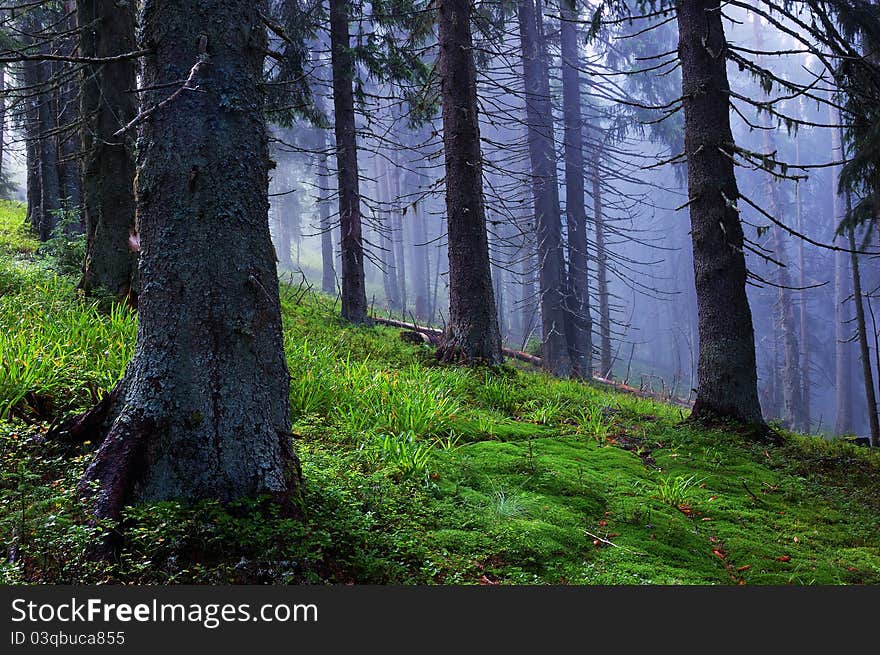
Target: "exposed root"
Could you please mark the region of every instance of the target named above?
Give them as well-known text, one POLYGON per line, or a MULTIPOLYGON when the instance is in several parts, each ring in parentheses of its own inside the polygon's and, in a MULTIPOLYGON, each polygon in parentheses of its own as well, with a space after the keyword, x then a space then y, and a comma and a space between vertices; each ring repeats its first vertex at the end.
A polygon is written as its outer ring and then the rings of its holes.
POLYGON ((106 393, 93 407, 81 414, 68 418, 50 429, 45 439, 71 444, 79 444, 90 439, 93 443, 100 444, 104 436, 104 427, 116 397, 116 388, 111 393, 106 393))

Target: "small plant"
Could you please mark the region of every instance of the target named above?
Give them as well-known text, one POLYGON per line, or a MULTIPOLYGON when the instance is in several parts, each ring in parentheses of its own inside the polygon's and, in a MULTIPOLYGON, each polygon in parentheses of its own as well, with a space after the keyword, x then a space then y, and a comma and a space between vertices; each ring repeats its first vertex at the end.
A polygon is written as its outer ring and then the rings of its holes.
POLYGON ((405 433, 394 435, 388 434, 378 439, 378 448, 381 459, 387 465, 391 465, 398 469, 403 479, 429 479, 429 464, 433 444, 416 442, 414 432, 410 431, 405 433))
POLYGON ((557 423, 563 410, 565 409, 566 404, 563 400, 556 399, 539 404, 526 415, 526 420, 541 425, 551 426, 557 423))
POLYGON ((668 476, 662 478, 656 483, 655 496, 662 501, 674 507, 680 507, 689 503, 693 495, 694 489, 700 484, 702 480, 697 480, 695 475, 685 477, 680 475, 673 478, 668 476))
POLYGON ((605 417, 604 408, 595 407, 590 411, 582 411, 576 418, 578 432, 589 436, 597 440, 600 445, 604 445, 613 423, 605 417))
POLYGON ((492 514, 494 519, 498 521, 506 520, 519 517, 525 515, 528 509, 527 505, 520 495, 512 495, 503 489, 497 489, 493 495, 492 514))

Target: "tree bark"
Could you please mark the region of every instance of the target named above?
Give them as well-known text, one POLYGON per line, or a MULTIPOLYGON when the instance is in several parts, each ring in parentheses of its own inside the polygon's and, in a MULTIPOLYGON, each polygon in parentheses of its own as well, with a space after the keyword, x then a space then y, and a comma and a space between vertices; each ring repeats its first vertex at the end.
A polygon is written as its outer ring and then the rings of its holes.
MULTIPOLYGON (((82 131, 83 157, 83 210, 86 232, 86 256, 80 286, 87 294, 103 287, 120 300, 137 305, 137 259, 134 186, 135 166, 133 135, 113 136, 119 129, 133 120, 137 112, 137 95, 131 91, 136 87, 136 63, 133 59, 114 62, 85 65, 81 91, 81 115, 85 125, 82 131)), ((81 0, 77 3, 78 21, 83 27, 80 33, 80 55, 84 57, 108 57, 136 50, 135 26, 136 18, 133 4, 120 4, 113 0, 81 0)))
MULTIPOLYGON (((801 374, 802 424, 801 429, 808 432, 812 427, 811 380, 810 351, 810 326, 808 318, 807 306, 808 296, 806 289, 807 285, 806 264, 803 239, 798 239, 798 256, 800 297, 799 316, 801 343, 801 374)), ((797 230, 804 234, 800 185, 799 181, 796 185, 795 197, 797 230)), ((796 163, 800 166, 800 151, 799 142, 796 138, 796 163)))
POLYGON ((563 101, 566 213, 568 241, 568 293, 566 305, 570 316, 569 347, 573 376, 592 379, 592 328, 588 276, 588 245, 586 229, 587 221, 585 205, 585 173, 583 147, 583 122, 581 113, 580 60, 578 49, 577 12, 566 5, 573 0, 563 0, 561 7, 561 54, 563 101))
POLYGON ((336 271, 335 266, 330 202, 324 196, 330 185, 330 177, 326 152, 328 148, 326 133, 321 129, 320 134, 321 152, 318 156, 317 172, 319 192, 318 205, 321 235, 322 279, 322 291, 327 294, 336 294, 336 271))
POLYGON ((539 26, 539 17, 534 0, 519 0, 518 12, 528 131, 528 142, 531 165, 537 239, 542 326, 542 358, 545 368, 556 376, 567 377, 571 374, 572 366, 568 345, 565 300, 566 285, 555 153, 552 110, 549 86, 548 60, 539 26))
POLYGON ((683 101, 685 116, 685 148, 688 164, 688 185, 699 330, 698 390, 691 418, 703 420, 728 419, 765 429, 758 398, 754 335, 751 313, 746 293, 746 265, 743 250, 743 233, 735 203, 739 197, 733 162, 733 142, 729 114, 729 88, 726 70, 726 45, 719 0, 682 0, 677 6, 683 101))
POLYGON ((853 285, 853 294, 856 312, 856 322, 865 391, 871 442, 872 447, 880 447, 880 419, 878 419, 877 404, 871 365, 870 352, 867 337, 867 332, 858 255, 855 251, 856 245, 854 230, 850 227, 848 231, 853 285))
POLYGON ((342 265, 342 317, 355 324, 369 323, 365 283, 364 260, 357 153, 353 80, 355 72, 355 63, 351 52, 349 26, 349 0, 330 0, 330 28, 338 183, 342 265))
POLYGON ((596 270, 599 322, 600 347, 599 352, 601 377, 610 379, 614 376, 612 370, 613 364, 611 341, 611 326, 607 268, 607 253, 605 243, 604 209, 602 199, 601 176, 601 160, 602 142, 597 137, 597 145, 593 153, 591 177, 594 211, 594 219, 596 250, 596 270))
POLYGON ((499 364, 503 361, 491 271, 483 200, 481 150, 478 116, 476 78, 470 22, 471 0, 440 0, 438 15, 438 30, 440 54, 439 65, 441 87, 448 237, 449 285, 449 320, 436 356, 443 362, 499 364))
MULTIPOLYGON (((853 412, 852 365, 852 353, 850 341, 850 331, 846 327, 852 316, 847 311, 847 304, 850 297, 852 275, 850 271, 850 259, 847 253, 838 250, 834 255, 834 307, 835 337, 835 424, 834 431, 836 435, 850 434, 854 431, 853 412)), ((835 230, 846 217, 846 208, 838 186, 840 166, 835 166, 832 170, 832 211, 835 230)), ((843 153, 839 130, 831 129, 832 161, 841 161, 843 153)), ((837 113, 833 108, 829 108, 830 121, 835 125, 839 119, 837 113)))
MULTIPOLYGON (((38 233, 40 223, 42 194, 40 186, 40 138, 38 100, 36 95, 32 91, 24 100, 24 127, 26 146, 26 175, 27 221, 33 231, 38 233)), ((29 89, 34 89, 39 82, 38 61, 26 61, 21 63, 23 85, 29 89)))
POLYGON ((260 83, 267 40, 257 5, 245 0, 147 0, 143 5, 140 48, 149 50, 142 73, 146 107, 159 103, 195 68, 198 92, 186 91, 150 115, 141 128, 138 156, 137 205, 141 245, 142 292, 139 298, 139 327, 135 353, 124 376, 103 403, 102 432, 105 436, 81 483, 98 483, 93 510, 98 517, 117 517, 126 502, 215 498, 224 501, 267 494, 296 514, 301 474, 291 443, 288 390, 289 377, 283 349, 278 281, 268 222, 268 143, 260 83))
MULTIPOLYGON (((58 144, 54 132, 57 127, 56 117, 53 108, 53 93, 50 88, 52 81, 52 65, 50 61, 42 61, 37 64, 39 87, 37 101, 39 144, 39 168, 41 197, 40 204, 41 213, 39 217, 38 234, 41 241, 47 241, 53 236, 61 207, 60 197, 61 191, 58 169, 58 144)), ((45 54, 49 54, 49 45, 45 44, 42 49, 45 54)))

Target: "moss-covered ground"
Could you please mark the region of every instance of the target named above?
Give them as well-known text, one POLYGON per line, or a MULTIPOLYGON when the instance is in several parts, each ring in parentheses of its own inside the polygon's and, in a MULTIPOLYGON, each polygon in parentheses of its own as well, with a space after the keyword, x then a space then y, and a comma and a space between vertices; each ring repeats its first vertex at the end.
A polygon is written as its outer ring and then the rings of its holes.
POLYGON ((292 284, 283 289, 284 324, 290 369, 293 428, 306 482, 304 522, 283 518, 257 499, 226 507, 210 500, 191 507, 168 502, 130 508, 121 525, 90 525, 75 488, 93 445, 66 449, 42 438, 50 424, 93 403, 120 375, 133 347, 137 317, 123 308, 78 296, 70 269, 28 236, 21 205, 0 204, 0 530, 3 582, 271 583, 536 584, 839 584, 880 582, 880 456, 848 443, 786 433, 783 446, 760 445, 733 429, 704 429, 683 421, 686 410, 593 384, 552 379, 541 373, 514 366, 494 371, 438 366, 429 347, 403 342, 397 329, 349 326, 339 318, 334 301, 292 284), (118 560, 96 564, 82 555, 104 529, 122 535, 118 560))

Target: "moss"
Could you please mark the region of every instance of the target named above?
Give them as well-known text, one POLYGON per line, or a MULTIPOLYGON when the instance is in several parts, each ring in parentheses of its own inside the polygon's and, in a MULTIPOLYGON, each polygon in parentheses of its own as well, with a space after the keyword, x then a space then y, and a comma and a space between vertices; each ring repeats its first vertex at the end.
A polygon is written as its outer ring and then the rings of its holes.
MULTIPOLYGON (((293 521, 254 507, 154 505, 130 509, 122 560, 109 571, 94 571, 79 555, 93 535, 74 502, 75 481, 89 459, 88 446, 73 458, 29 439, 58 414, 36 415, 19 403, 19 414, 36 426, 15 419, 0 422, 0 527, 7 535, 24 520, 30 539, 19 544, 20 559, 1 568, 6 582, 323 582, 488 584, 880 584, 880 456, 854 446, 788 434, 784 446, 759 446, 738 433, 683 423, 682 409, 589 384, 557 380, 527 370, 484 371, 437 366, 430 348, 403 342, 394 329, 351 327, 339 319, 334 301, 293 285, 283 286, 283 315, 298 449, 306 485, 303 521, 293 521), (382 449, 383 433, 392 433, 394 449, 382 449), (639 455, 647 447, 654 463, 639 455)), ((106 318, 75 298, 73 281, 54 275, 26 257, 31 250, 26 233, 5 231, 12 243, 0 247, 0 280, 7 309, 2 327, 6 339, 29 347, 22 353, 59 352, 67 363, 37 380, 74 409, 90 403, 86 382, 98 393, 119 376, 134 337, 134 317, 119 314, 114 337, 64 326, 101 325, 106 318), (61 328, 35 330, 40 321, 14 321, 25 305, 61 328)))

